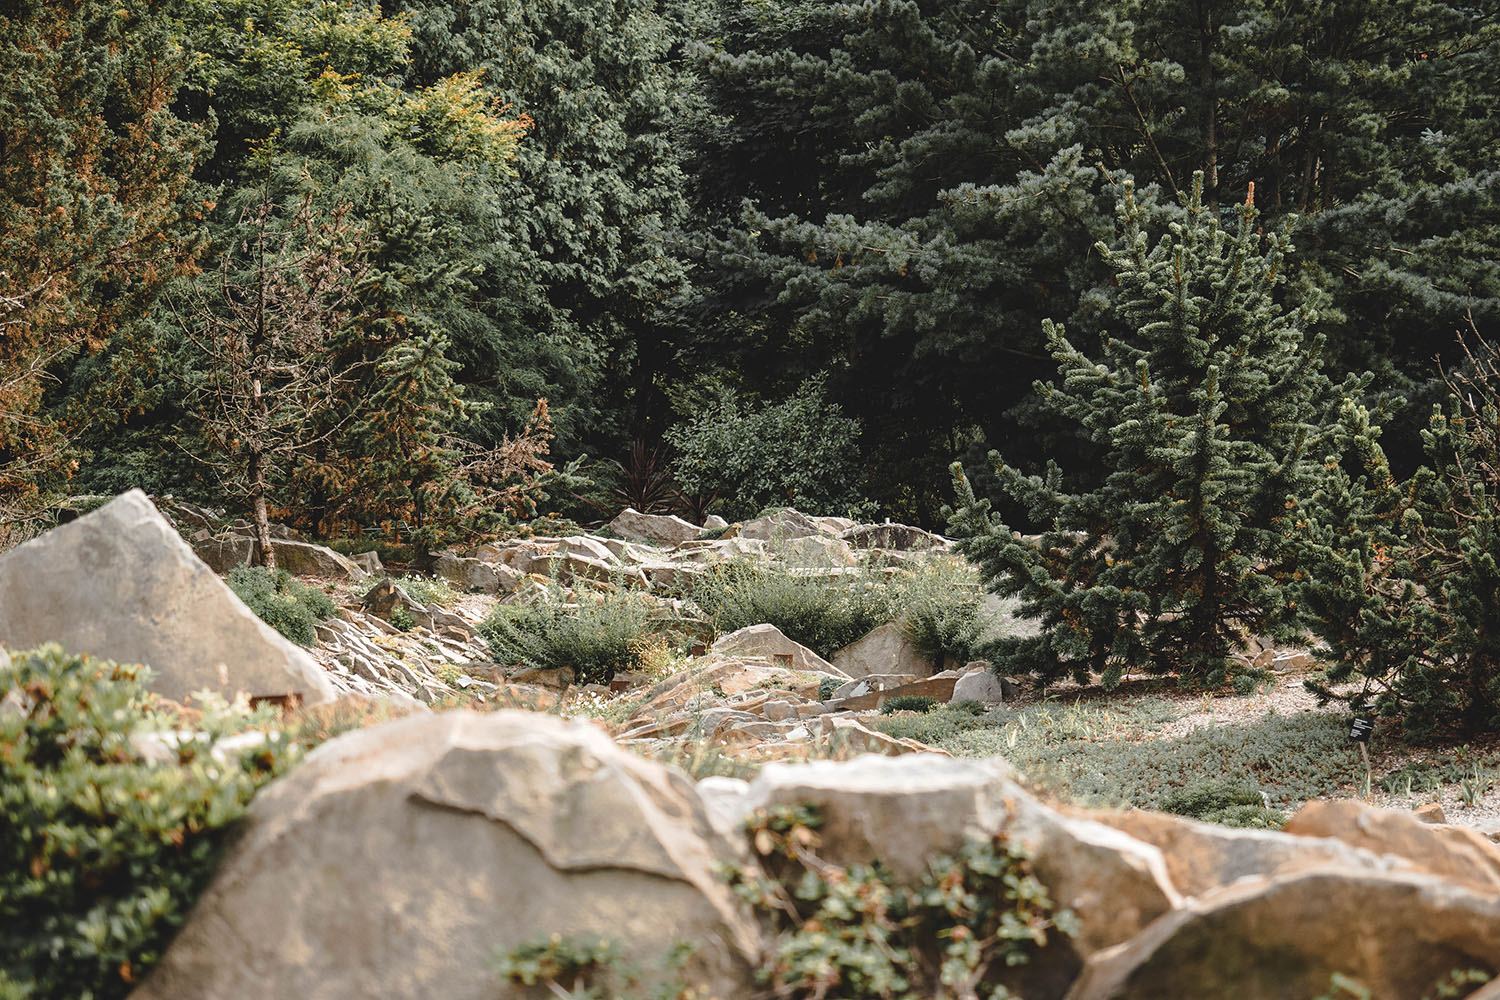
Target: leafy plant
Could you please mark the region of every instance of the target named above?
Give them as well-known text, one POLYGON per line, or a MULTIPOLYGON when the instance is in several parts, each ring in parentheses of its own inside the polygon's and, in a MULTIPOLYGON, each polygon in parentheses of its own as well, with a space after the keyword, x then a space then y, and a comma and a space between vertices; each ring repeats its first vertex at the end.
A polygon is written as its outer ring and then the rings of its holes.
POLYGON ((531 604, 498 605, 478 628, 498 663, 546 669, 571 668, 578 683, 607 683, 616 672, 640 670, 648 638, 667 629, 646 596, 621 588, 607 594, 580 594, 577 604, 565 604, 561 590, 553 587, 546 598, 531 604))
POLYGON ((690 944, 679 945, 666 955, 659 970, 646 971, 626 959, 617 944, 607 939, 592 941, 555 934, 544 941, 526 943, 498 957, 495 964, 498 972, 512 983, 524 986, 542 986, 554 996, 571 1000, 692 1000, 698 994, 685 984, 681 969, 694 950, 690 944))
POLYGON ((1025 853, 1008 842, 1003 833, 966 843, 958 856, 934 859, 925 880, 918 886, 898 885, 880 864, 841 866, 819 856, 821 817, 815 808, 803 805, 756 812, 745 826, 757 859, 747 867, 728 867, 727 875, 738 896, 762 913, 774 936, 758 974, 776 997, 923 998, 1007 997, 1002 971, 1027 962, 1056 932, 1071 933, 1075 921, 1069 911, 1054 912, 1048 890, 1034 877, 1025 853))
POLYGON ((921 653, 940 665, 949 657, 963 664, 976 658, 987 639, 998 636, 1005 625, 987 611, 977 572, 965 562, 943 559, 930 561, 897 586, 902 635, 921 653))
POLYGON ((312 646, 316 641, 315 624, 334 616, 338 610, 325 592, 301 583, 284 570, 271 571, 262 567, 243 566, 232 569, 226 577, 226 583, 255 614, 285 637, 304 646, 312 646))
POLYGON ((268 733, 264 741, 244 751, 223 752, 220 739, 270 720, 209 701, 194 734, 182 735, 175 719, 155 710, 155 698, 144 690, 149 668, 72 655, 53 644, 0 659, 0 689, 10 692, 0 721, 0 891, 0 995, 49 1000, 101 1000, 127 996, 159 957, 209 879, 223 840, 258 788, 291 763, 288 737, 268 733), (173 758, 157 763, 145 749, 151 741, 173 758))
POLYGON ((832 698, 837 690, 844 682, 841 678, 830 676, 819 679, 817 696, 819 701, 827 701, 832 698))
POLYGON ((729 520, 743 520, 772 505, 788 505, 825 514, 853 514, 869 507, 855 486, 860 481, 859 422, 845 416, 838 405, 827 400, 822 378, 808 380, 780 403, 750 404, 726 388, 687 421, 667 431, 666 440, 676 451, 674 470, 685 494, 702 496, 717 495, 722 498, 715 506, 729 520))

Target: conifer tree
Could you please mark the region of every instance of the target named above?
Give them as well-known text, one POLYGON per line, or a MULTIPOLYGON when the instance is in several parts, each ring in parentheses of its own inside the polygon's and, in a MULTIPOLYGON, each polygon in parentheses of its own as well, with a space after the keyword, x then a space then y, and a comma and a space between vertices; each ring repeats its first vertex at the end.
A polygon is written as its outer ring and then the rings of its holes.
POLYGON ((1035 541, 1022 539, 976 498, 958 463, 953 466, 961 504, 951 525, 993 589, 1022 598, 1025 611, 1042 619, 1039 636, 1002 640, 997 668, 1038 673, 1042 678, 1097 673, 1112 687, 1126 670, 1172 673, 1215 685, 1225 681, 1246 632, 1271 633, 1290 627, 1296 609, 1286 590, 1285 556, 1318 467, 1304 456, 1335 390, 1319 370, 1319 340, 1303 335, 1307 316, 1282 312, 1276 297, 1290 243, 1284 234, 1260 234, 1251 200, 1238 208, 1236 225, 1226 229, 1203 200, 1202 175, 1194 178, 1184 217, 1153 245, 1142 227, 1145 214, 1129 185, 1119 211, 1123 237, 1116 249, 1098 245, 1119 286, 1113 310, 1129 334, 1101 337, 1099 363, 1049 321, 1044 328, 1059 370, 1055 382, 1037 385, 1045 411, 1078 428, 1103 457, 1104 475, 1094 488, 1067 493, 1055 463, 1045 477, 1027 476, 991 456, 1004 491, 1049 528, 1035 541))
POLYGON ((1329 480, 1312 499, 1310 525, 1299 560, 1306 574, 1299 595, 1307 621, 1320 640, 1325 676, 1308 684, 1322 701, 1342 700, 1356 713, 1400 717, 1408 733, 1421 736, 1439 729, 1472 733, 1500 728, 1500 351, 1480 338, 1464 340, 1465 365, 1447 376, 1448 404, 1436 406, 1422 438, 1427 463, 1404 482, 1394 477, 1367 410, 1347 405, 1332 452, 1347 459, 1329 458, 1329 480), (1335 689, 1354 681, 1357 689, 1335 689))

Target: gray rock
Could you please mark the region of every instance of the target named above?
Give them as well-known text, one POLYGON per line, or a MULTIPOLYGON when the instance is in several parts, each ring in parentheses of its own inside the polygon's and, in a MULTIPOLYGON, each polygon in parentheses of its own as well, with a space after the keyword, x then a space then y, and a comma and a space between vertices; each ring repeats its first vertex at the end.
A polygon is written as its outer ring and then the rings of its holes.
POLYGON ((718 515, 711 514, 706 517, 703 524, 703 530, 708 531, 722 530, 727 528, 729 524, 724 518, 718 515))
POLYGON ((532 713, 506 711, 415 716, 346 735, 326 744, 256 798, 245 827, 158 967, 132 997, 141 1000, 194 997, 427 1000, 487 1000, 524 994, 500 985, 489 963, 493 956, 558 935, 583 940, 610 939, 636 966, 652 969, 679 940, 697 946, 683 973, 715 997, 749 996, 759 933, 713 868, 740 849, 716 832, 691 782, 679 773, 620 749, 594 726, 532 713))
POLYGON ((945 548, 949 545, 948 540, 916 527, 893 523, 872 525, 860 525, 842 532, 840 537, 854 547, 864 549, 881 549, 897 551, 920 551, 945 548))
POLYGON ((875 674, 908 674, 918 678, 931 676, 936 668, 932 660, 920 654, 902 634, 900 627, 893 622, 879 626, 849 645, 835 652, 832 657, 832 662, 851 677, 863 677, 875 674))
POLYGON ((447 552, 437 556, 433 564, 433 572, 461 591, 476 591, 489 594, 495 594, 513 591, 521 576, 503 564, 492 563, 476 558, 463 558, 447 552))
POLYGON ((1277 1000, 1326 994, 1335 973, 1360 981, 1374 998, 1421 997, 1454 969, 1491 968, 1500 950, 1500 897, 1453 886, 1429 875, 1383 874, 1334 870, 1302 873, 1284 878, 1250 878, 1214 893, 1191 900, 1119 948, 1093 957, 1068 997, 1072 1000, 1145 1000, 1166 997, 1214 997, 1231 995, 1244 1000, 1277 1000))
POLYGON ((785 509, 768 514, 762 517, 743 522, 740 527, 739 535, 743 538, 771 541, 785 541, 790 539, 820 535, 821 531, 817 522, 811 518, 793 509, 785 509))
POLYGON ((0 641, 13 648, 26 648, 57 640, 69 650, 120 661, 148 663, 155 671, 149 688, 179 701, 194 691, 207 688, 232 696, 242 690, 254 695, 298 694, 308 704, 330 700, 335 693, 323 670, 310 655, 261 622, 195 554, 139 490, 132 490, 97 510, 0 556, 0 641))
POLYGON ((222 575, 239 566, 248 565, 252 557, 254 544, 250 538, 239 534, 215 535, 205 528, 191 536, 190 545, 196 555, 217 574, 222 575))
POLYGON ((641 513, 628 507, 606 526, 622 538, 662 546, 668 546, 699 537, 703 530, 675 515, 667 516, 641 513))
POLYGON ((848 676, 811 650, 789 639, 772 624, 760 624, 746 627, 719 638, 711 648, 711 655, 722 658, 760 656, 793 669, 817 671, 838 676, 848 676))
POLYGON ((783 700, 770 700, 761 705, 761 715, 766 719, 772 721, 783 721, 797 717, 797 710, 790 702, 783 700))
POLYGON ((379 555, 378 551, 373 550, 348 556, 349 560, 373 577, 385 574, 385 569, 379 555))
POLYGON ((1012 770, 1000 760, 958 760, 934 754, 915 753, 892 757, 861 757, 845 763, 821 761, 797 765, 767 763, 739 803, 744 810, 807 803, 819 806, 824 817, 819 855, 841 865, 881 860, 900 882, 916 884, 935 855, 957 853, 967 836, 988 836, 1000 830, 1030 852, 1038 878, 1049 888, 1056 907, 1074 910, 1082 927, 1076 937, 1048 948, 1021 974, 1021 995, 1031 998, 1060 998, 1087 957, 1125 942, 1181 903, 1157 849, 1101 824, 1065 816, 1038 802, 1012 780, 1012 770))
POLYGON ((987 704, 1000 704, 1007 700, 1016 696, 1018 692, 1015 684, 1009 680, 998 676, 988 669, 981 669, 964 674, 956 681, 951 701, 975 700, 987 704))
POLYGON ((369 574, 348 558, 322 545, 288 539, 273 539, 271 546, 278 567, 298 576, 354 581, 365 579, 369 574))

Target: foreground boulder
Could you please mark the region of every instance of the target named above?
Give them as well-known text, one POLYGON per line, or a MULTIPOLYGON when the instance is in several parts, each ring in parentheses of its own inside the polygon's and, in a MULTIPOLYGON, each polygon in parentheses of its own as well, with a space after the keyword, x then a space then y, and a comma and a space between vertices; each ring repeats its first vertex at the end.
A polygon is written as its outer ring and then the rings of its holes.
POLYGON ((1049 887, 1055 906, 1072 910, 1080 922, 1079 934, 1042 951, 1030 965, 1018 968, 1013 988, 1032 1000, 1062 997, 1088 956, 1126 941, 1181 902, 1168 877, 1160 851, 1110 828, 1086 820, 1064 816, 1035 800, 1012 780, 1010 767, 999 760, 957 760, 933 754, 912 754, 896 757, 861 757, 846 763, 824 762, 799 765, 768 764, 737 798, 732 788, 715 788, 715 820, 725 828, 758 808, 815 803, 823 814, 821 856, 842 866, 881 860, 899 882, 918 884, 929 861, 941 854, 957 854, 967 837, 989 835, 1002 829, 1031 854, 1038 878, 1049 887))
POLYGON ((207 688, 231 696, 242 690, 253 696, 298 695, 305 704, 330 700, 335 692, 322 668, 310 656, 259 620, 206 564, 201 561, 141 491, 134 489, 96 510, 0 556, 0 643, 19 649, 57 641, 67 649, 119 661, 145 663, 153 667, 152 691, 180 701, 195 691, 207 688))
POLYGON ((1141 1000, 1233 996, 1242 1000, 1276 1000, 1327 995, 1334 974, 1356 979, 1376 998, 1429 997, 1438 982, 1456 969, 1492 969, 1500 950, 1500 896, 1473 892, 1422 874, 1382 874, 1335 871, 1304 873, 1284 878, 1247 880, 1191 901, 1118 949, 1094 957, 1069 995, 1069 1000, 1141 1000))
POLYGON ((489 715, 461 712, 410 718, 350 734, 327 744, 255 800, 246 829, 166 955, 133 1000, 195 997, 429 1000, 486 1000, 537 995, 503 982, 491 966, 496 955, 558 935, 588 941, 611 939, 637 965, 650 969, 679 941, 698 947, 684 970, 688 981, 719 997, 749 996, 757 931, 733 905, 731 891, 713 871, 714 859, 732 856, 735 848, 714 832, 690 781, 677 773, 617 748, 595 726, 505 710, 489 715))

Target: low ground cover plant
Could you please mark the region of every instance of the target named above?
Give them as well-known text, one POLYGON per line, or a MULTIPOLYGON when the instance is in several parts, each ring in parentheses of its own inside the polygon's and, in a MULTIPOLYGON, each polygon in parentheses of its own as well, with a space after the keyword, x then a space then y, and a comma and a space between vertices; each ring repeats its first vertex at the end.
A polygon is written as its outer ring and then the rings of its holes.
POLYGON ((316 623, 332 617, 337 610, 331 598, 321 590, 301 583, 284 570, 271 571, 262 567, 241 566, 231 570, 226 577, 226 582, 239 598, 260 618, 289 640, 309 647, 316 642, 316 623))
POLYGON ((288 738, 269 735, 258 745, 216 758, 214 750, 220 738, 266 723, 269 719, 211 702, 195 725, 202 735, 177 737, 177 719, 156 710, 156 699, 144 691, 147 668, 69 654, 54 645, 0 659, 0 689, 8 692, 6 710, 0 712, 0 951, 0 997, 36 1000, 106 1000, 126 996, 158 959, 210 877, 224 839, 258 788, 289 766, 296 753, 288 738), (175 748, 174 760, 154 762, 141 747, 154 737, 175 748))

